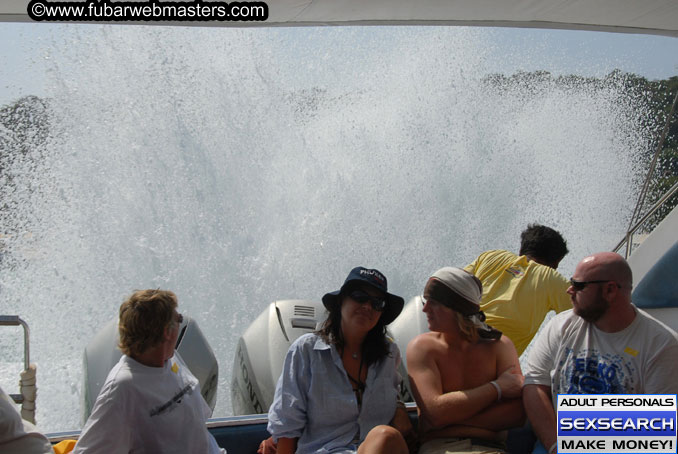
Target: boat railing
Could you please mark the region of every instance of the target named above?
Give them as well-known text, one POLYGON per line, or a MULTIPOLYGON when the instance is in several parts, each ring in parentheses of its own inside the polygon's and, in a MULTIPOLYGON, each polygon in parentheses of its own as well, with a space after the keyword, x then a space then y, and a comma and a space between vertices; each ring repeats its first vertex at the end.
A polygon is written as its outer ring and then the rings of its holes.
POLYGON ((624 255, 627 260, 633 251, 633 236, 638 229, 654 214, 661 208, 672 195, 678 191, 678 183, 674 184, 650 209, 644 216, 640 217, 648 193, 651 185, 652 178, 669 131, 674 113, 678 104, 678 92, 677 90, 669 111, 665 119, 664 126, 660 134, 655 152, 648 169, 646 177, 637 202, 632 215, 626 235, 617 245, 612 251, 619 253, 622 246, 626 245, 624 255))
POLYGON ((633 238, 635 234, 645 223, 649 218, 657 212, 660 208, 664 206, 671 197, 678 192, 678 181, 665 193, 657 201, 648 211, 644 216, 637 221, 634 225, 630 227, 624 238, 616 245, 613 251, 621 254, 620 250, 625 246, 623 256, 628 259, 632 252, 634 247, 633 238))
POLYGON ((258 424, 268 424, 268 415, 264 413, 265 414, 259 414, 235 416, 212 418, 208 419, 207 426, 208 428, 225 427, 231 427, 258 424))
MULTIPOLYGON (((0 315, 0 326, 22 326, 24 333, 24 370, 28 370, 30 363, 29 334, 29 328, 26 322, 16 315, 0 315)), ((22 394, 8 394, 13 399, 15 403, 20 404, 24 403, 24 398, 22 394)))
MULTIPOLYGON (((210 429, 221 427, 231 427, 260 424, 268 424, 268 413, 263 413, 261 414, 257 414, 233 416, 210 418, 207 423, 207 427, 210 429)), ((417 406, 415 402, 408 402, 404 404, 408 413, 416 413, 417 410, 417 406)))
POLYGON ((79 437, 81 432, 79 429, 74 431, 66 431, 50 433, 47 433, 46 436, 52 445, 56 444, 63 441, 70 440, 77 440, 79 437))

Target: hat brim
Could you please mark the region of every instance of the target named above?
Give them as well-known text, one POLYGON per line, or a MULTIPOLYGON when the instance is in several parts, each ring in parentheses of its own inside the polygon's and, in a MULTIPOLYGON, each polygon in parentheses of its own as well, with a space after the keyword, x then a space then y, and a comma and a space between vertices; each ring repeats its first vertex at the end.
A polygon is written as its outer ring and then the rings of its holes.
MULTIPOLYGON (((404 299, 396 295, 391 294, 387 292, 386 295, 386 306, 382 314, 380 319, 384 325, 388 325, 396 319, 401 312, 404 306, 404 299)), ((336 309, 339 304, 339 297, 342 291, 353 281, 349 281, 339 290, 325 294, 322 298, 323 305, 330 312, 336 309)), ((366 283, 363 281, 356 281, 362 284, 366 283)))

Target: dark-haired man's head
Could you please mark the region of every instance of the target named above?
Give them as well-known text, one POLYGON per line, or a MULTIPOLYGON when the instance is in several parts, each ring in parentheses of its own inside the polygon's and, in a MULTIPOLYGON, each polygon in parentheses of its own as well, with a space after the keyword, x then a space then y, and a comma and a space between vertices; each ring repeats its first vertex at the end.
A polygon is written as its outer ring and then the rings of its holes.
POLYGON ((566 242, 559 232, 549 227, 537 224, 530 224, 521 234, 521 242, 520 255, 526 255, 530 259, 536 262, 550 267, 556 270, 563 257, 570 251, 568 251, 566 242))

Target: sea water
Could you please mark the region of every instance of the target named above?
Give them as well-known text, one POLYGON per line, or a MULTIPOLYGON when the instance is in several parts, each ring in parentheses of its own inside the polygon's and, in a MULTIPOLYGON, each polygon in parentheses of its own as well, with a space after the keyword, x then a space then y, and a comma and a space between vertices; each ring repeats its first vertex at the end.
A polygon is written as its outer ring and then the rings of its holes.
MULTIPOLYGON (((442 265, 465 265, 484 249, 503 248, 518 251, 520 233, 531 221, 550 225, 563 233, 571 251, 560 267, 567 277, 584 254, 613 247, 626 227, 637 189, 640 154, 646 150, 651 132, 637 121, 643 114, 618 78, 601 85, 519 81, 498 86, 489 82, 491 35, 484 31, 455 28, 372 28, 265 30, 148 27, 70 26, 50 38, 46 58, 49 63, 48 138, 10 166, 15 178, 4 196, 13 209, 3 214, 3 259, 0 265, 0 313, 20 315, 31 327, 31 361, 38 365, 37 422, 44 432, 79 428, 83 349, 98 330, 117 315, 118 306, 134 289, 161 288, 177 292, 180 310, 196 319, 213 348, 221 367, 215 416, 229 416, 231 367, 236 342, 251 321, 275 299, 316 298, 339 287, 353 266, 378 267, 388 278, 390 290, 408 299, 420 293, 427 276, 442 265)), ((16 392, 22 352, 21 329, 0 329, 0 382, 7 392, 16 392)))

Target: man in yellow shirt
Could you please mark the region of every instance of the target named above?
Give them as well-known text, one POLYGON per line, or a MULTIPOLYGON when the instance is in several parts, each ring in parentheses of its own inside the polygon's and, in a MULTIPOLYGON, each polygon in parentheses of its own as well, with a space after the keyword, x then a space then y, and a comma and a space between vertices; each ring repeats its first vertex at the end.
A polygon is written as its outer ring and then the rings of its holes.
POLYGON ((559 312, 572 308, 569 296, 566 291, 569 286, 568 280, 556 271, 561 260, 568 252, 567 245, 561 234, 552 228, 532 223, 521 233, 521 246, 519 255, 503 250, 492 250, 483 253, 463 269, 479 277, 483 286, 481 309, 485 314, 487 323, 501 331, 512 340, 519 356, 524 351, 538 330, 547 313, 552 310, 559 312))

